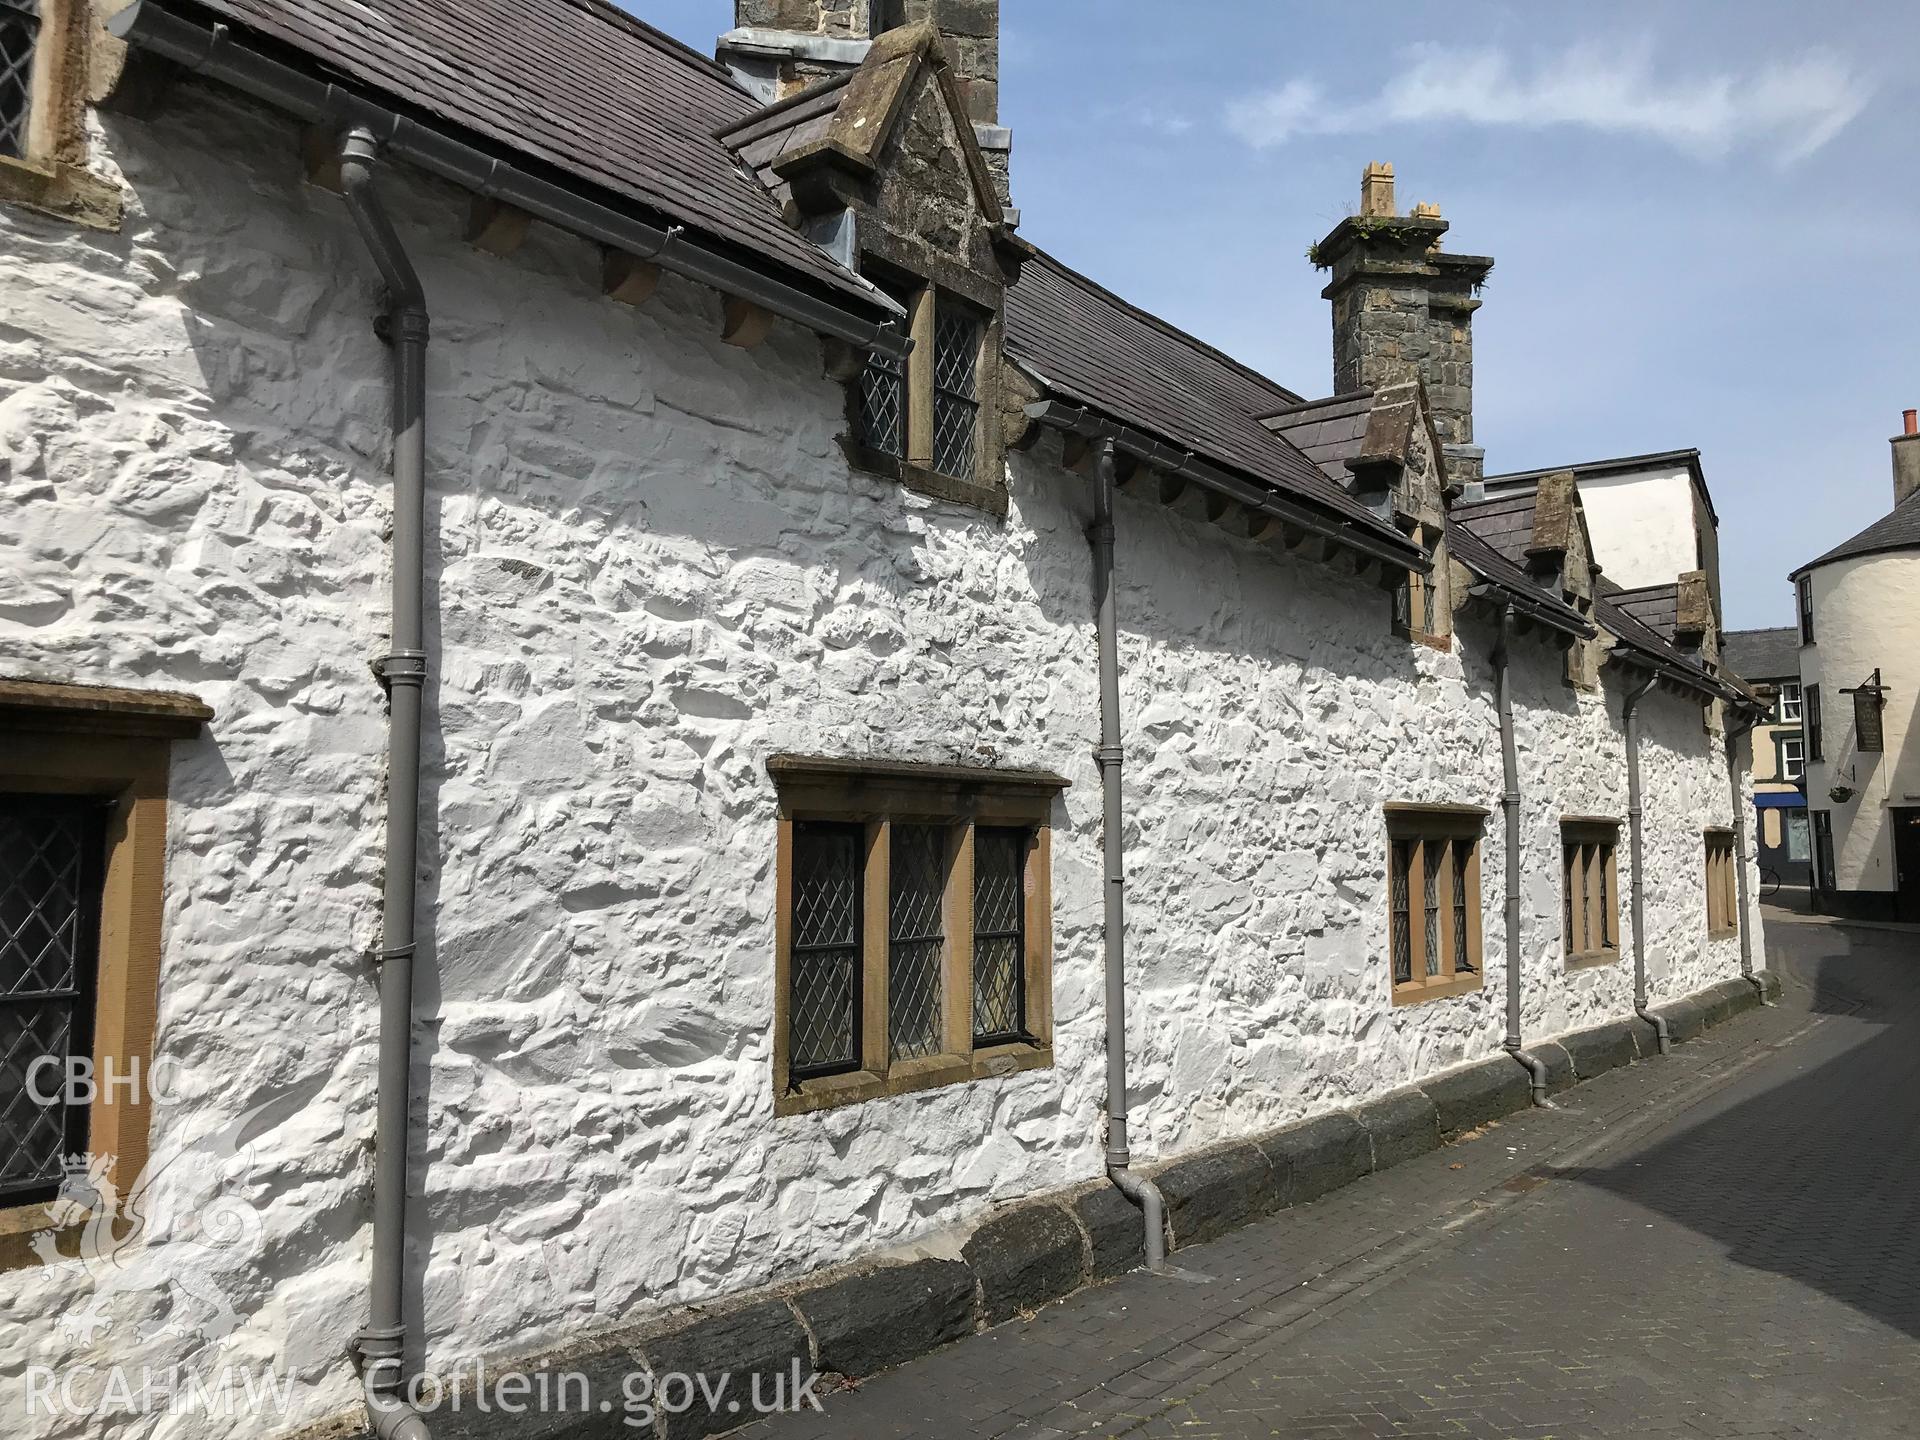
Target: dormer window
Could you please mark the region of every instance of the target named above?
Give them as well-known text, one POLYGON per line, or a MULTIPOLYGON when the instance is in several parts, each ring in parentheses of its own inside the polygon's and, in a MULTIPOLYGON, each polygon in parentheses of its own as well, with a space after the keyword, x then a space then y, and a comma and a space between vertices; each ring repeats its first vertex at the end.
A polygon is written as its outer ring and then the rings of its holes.
POLYGON ((914 348, 905 359, 869 354, 850 388, 853 458, 861 468, 891 475, 910 486, 942 498, 1001 508, 1002 481, 994 471, 983 431, 983 351, 989 328, 982 311, 959 297, 929 283, 892 288, 908 312, 914 348))
POLYGON ((1430 574, 1423 576, 1410 571, 1402 584, 1394 590, 1394 631, 1410 640, 1442 651, 1451 650, 1451 607, 1445 587, 1446 556, 1429 527, 1415 527, 1411 537, 1433 556, 1434 568, 1430 574))

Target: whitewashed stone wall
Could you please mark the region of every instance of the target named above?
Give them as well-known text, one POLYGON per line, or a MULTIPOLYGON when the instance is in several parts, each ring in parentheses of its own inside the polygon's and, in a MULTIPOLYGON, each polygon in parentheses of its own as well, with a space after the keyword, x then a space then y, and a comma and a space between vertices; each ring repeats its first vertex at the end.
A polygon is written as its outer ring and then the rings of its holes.
MULTIPOLYGON (((592 248, 546 230, 510 265, 458 244, 461 196, 390 175, 387 191, 431 297, 431 646, 419 1040, 416 1255, 430 1366, 444 1370, 914 1240, 1004 1200, 1100 1174, 1102 1071, 1097 713, 1084 484, 1055 468, 1056 441, 1012 463, 1012 515, 1003 527, 849 472, 833 440, 844 412, 812 338, 788 326, 747 354, 719 344, 718 298, 672 279, 638 312, 601 299, 592 248), (774 797, 763 763, 780 751, 1053 767, 1073 780, 1056 817, 1056 1068, 776 1122, 770 1084, 774 797)), ((176 750, 159 1048, 183 1073, 154 1116, 155 1156, 245 1148, 198 1168, 255 1208, 261 1235, 219 1275, 245 1321, 224 1343, 131 1333, 162 1308, 158 1291, 129 1297, 126 1320, 87 1344, 53 1326, 81 1279, 71 1266, 21 1272, 0 1286, 0 1415, 17 1408, 26 1364, 271 1365, 296 1381, 289 1421, 340 1411, 357 1397, 342 1351, 365 1304, 385 717, 367 662, 384 648, 386 355, 369 328, 378 288, 337 197, 302 185, 292 127, 189 88, 157 123, 111 121, 100 151, 133 191, 124 233, 105 238, 0 210, 0 646, 14 675, 192 689, 219 709, 208 736, 176 750)), ((1387 1004, 1384 801, 1498 802, 1502 780, 1482 626, 1446 656, 1394 639, 1381 592, 1127 501, 1119 517, 1138 1149, 1149 1159, 1337 1106, 1495 1050, 1504 1027, 1497 812, 1484 851, 1487 983, 1481 994, 1397 1011, 1387 1004)), ((1527 1017, 1539 1035, 1624 1013, 1631 970, 1560 973, 1557 815, 1625 812, 1616 702, 1568 692, 1554 651, 1523 646, 1521 738, 1528 817, 1527 1017)), ((1705 948, 1698 829, 1728 801, 1693 706, 1653 700, 1648 763, 1656 994, 1673 995, 1731 974, 1735 951, 1705 948)), ((124 1425, 127 1436, 222 1433, 204 1416, 124 1425)), ((39 1419, 25 1433, 87 1433, 39 1419)))

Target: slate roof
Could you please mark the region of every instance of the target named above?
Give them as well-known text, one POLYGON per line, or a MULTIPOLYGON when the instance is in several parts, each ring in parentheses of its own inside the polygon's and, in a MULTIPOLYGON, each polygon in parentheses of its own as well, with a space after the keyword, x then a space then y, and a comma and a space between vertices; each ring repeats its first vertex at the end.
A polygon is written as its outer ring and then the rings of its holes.
POLYGON ((1526 570, 1503 555, 1465 523, 1448 525, 1449 554, 1476 574, 1505 591, 1528 598, 1546 607, 1564 622, 1563 628, 1587 637, 1592 633, 1591 623, 1559 595, 1538 583, 1526 570))
POLYGON ((748 252, 815 290, 872 303, 878 317, 892 310, 875 291, 786 224, 775 201, 737 163, 715 132, 738 125, 760 108, 720 66, 601 0, 250 0, 184 0, 171 8, 220 18, 298 52, 384 104, 451 124, 504 158, 550 171, 550 179, 591 187, 702 233, 723 248, 748 252))
POLYGON ((1303 402, 1260 418, 1267 429, 1283 437, 1338 484, 1346 484, 1352 476, 1344 461, 1357 453, 1367 429, 1373 401, 1373 391, 1363 390, 1319 400, 1303 402))
POLYGON ((1677 626, 1678 604, 1678 583, 1619 590, 1612 598, 1614 603, 1666 640, 1672 641, 1677 626))
POLYGON ((1056 397, 1091 408, 1210 461, 1242 473, 1405 544, 1405 537, 1328 478, 1321 468, 1255 417, 1302 403, 1299 396, 1173 326, 1133 306, 1042 252, 1025 264, 1019 282, 1007 291, 1005 341, 1008 354, 1056 397))
POLYGON ((1527 490, 1496 497, 1480 502, 1459 502, 1453 507, 1452 518, 1456 523, 1467 526, 1501 556, 1524 571, 1526 563, 1526 552, 1534 533, 1535 491, 1527 490))
POLYGON ((1916 493, 1879 520, 1840 545, 1793 571, 1794 578, 1818 566, 1840 560, 1889 551, 1920 547, 1920 493, 1916 493))
POLYGON ((784 155, 793 154, 825 139, 831 129, 852 74, 826 81, 747 118, 741 125, 718 131, 719 140, 735 152, 754 172, 759 181, 783 208, 791 195, 791 187, 772 168, 784 155))
POLYGON ((1749 682, 1799 678, 1799 632, 1793 627, 1774 628, 1728 632, 1722 637, 1721 652, 1723 663, 1738 676, 1749 682))

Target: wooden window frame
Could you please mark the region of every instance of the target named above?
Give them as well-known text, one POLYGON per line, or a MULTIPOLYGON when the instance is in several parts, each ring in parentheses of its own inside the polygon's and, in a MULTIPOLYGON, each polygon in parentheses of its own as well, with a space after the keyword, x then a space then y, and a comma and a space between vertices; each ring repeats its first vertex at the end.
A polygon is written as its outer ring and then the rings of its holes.
POLYGON ((1804 646, 1817 643, 1812 592, 1812 579, 1810 574, 1803 574, 1796 580, 1796 608, 1800 643, 1804 646))
POLYGON ((1709 940, 1733 938, 1739 934, 1739 910, 1736 867, 1738 862, 1732 829, 1715 827, 1705 831, 1703 836, 1709 940))
POLYGON ((855 468, 887 477, 920 494, 977 508, 1001 518, 1008 512, 1001 435, 998 357, 1001 325, 997 316, 977 301, 950 288, 868 257, 862 267, 907 308, 907 328, 914 345, 902 363, 903 413, 902 428, 903 453, 895 456, 866 444, 859 388, 867 360, 860 356, 847 385, 849 432, 842 446, 855 468), (934 467, 936 333, 939 312, 948 306, 963 309, 974 322, 977 351, 974 372, 974 426, 972 471, 968 475, 953 476, 934 467))
POLYGON ((1777 696, 1776 719, 1783 725, 1798 725, 1802 723, 1803 689, 1799 682, 1782 682, 1777 696))
POLYGON ((1824 762, 1824 726, 1820 684, 1811 684, 1803 687, 1803 718, 1802 727, 1806 742, 1805 759, 1808 763, 1824 762))
MULTIPOLYGON (((1436 544, 1432 553, 1434 569, 1425 577, 1409 570, 1403 583, 1394 589, 1393 633, 1412 642, 1443 652, 1450 652, 1453 644, 1450 599, 1444 577, 1447 571, 1447 559, 1442 545, 1436 544)), ((1410 537, 1424 548, 1427 542, 1425 527, 1416 526, 1410 537)))
POLYGON ((1398 1007, 1478 992, 1484 985, 1484 932, 1480 854, 1488 810, 1470 806, 1436 806, 1394 803, 1386 806, 1388 937, 1386 971, 1392 1004, 1398 1007), (1408 933, 1412 978, 1402 982, 1394 976, 1393 872, 1398 860, 1395 849, 1403 842, 1413 842, 1408 879, 1409 910, 1408 933), (1424 877, 1430 845, 1445 844, 1447 860, 1443 865, 1437 890, 1439 973, 1428 976, 1424 924, 1413 924, 1413 906, 1424 898, 1424 877), (1469 847, 1465 869, 1465 939, 1469 970, 1456 969, 1456 847, 1463 844, 1469 847))
POLYGON ((1779 781, 1798 784, 1805 780, 1807 759, 1805 741, 1802 734, 1796 732, 1776 734, 1776 774, 1779 781), (1790 758, 1787 752, 1789 746, 1798 747, 1800 752, 1797 758, 1790 758), (1798 766, 1798 774, 1793 773, 1793 766, 1798 766))
POLYGON ((779 795, 776 871, 775 986, 772 1081, 775 1115, 798 1115, 879 1098, 1046 1068, 1053 1064, 1052 1017, 1051 817, 1056 799, 1069 782, 1051 773, 777 755, 767 765, 779 795), (866 827, 856 1069, 795 1080, 789 1068, 794 826, 809 821, 855 823, 866 827), (941 1052, 930 1057, 893 1060, 889 1040, 888 976, 890 831, 900 823, 939 824, 951 829, 943 914, 941 1052), (1025 862, 1022 925, 1024 1039, 976 1045, 973 1030, 973 844, 976 827, 1024 828, 1032 834, 1025 862))
MULTIPOLYGON (((115 1157, 109 1174, 120 1194, 127 1194, 147 1162, 164 903, 168 787, 172 742, 196 737, 213 711, 192 696, 0 679, 0 792, 96 796, 107 804, 92 1030, 92 1055, 96 1081, 138 1073, 142 1082, 131 1089, 102 1085, 88 1115, 90 1153, 115 1157)), ((47 1204, 36 1202, 0 1208, 0 1272, 39 1264, 27 1243, 35 1232, 52 1228, 47 1204)), ((61 1254, 76 1254, 84 1219, 57 1227, 55 1245, 61 1254)))
POLYGON ((1602 818, 1570 817, 1562 820, 1563 947, 1566 967, 1570 971, 1612 964, 1622 957, 1617 856, 1620 822, 1602 818), (1596 890, 1602 892, 1596 915, 1596 890))

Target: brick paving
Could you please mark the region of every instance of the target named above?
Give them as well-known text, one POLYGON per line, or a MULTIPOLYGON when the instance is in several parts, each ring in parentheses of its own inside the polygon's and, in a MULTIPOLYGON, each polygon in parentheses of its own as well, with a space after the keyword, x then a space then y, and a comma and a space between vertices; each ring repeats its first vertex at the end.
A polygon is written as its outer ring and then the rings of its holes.
POLYGON ((826 1414, 763 1421, 740 1433, 758 1440, 906 1440, 910 1437, 1275 1437, 1920 1436, 1920 936, 1842 926, 1793 924, 1770 924, 1769 949, 1788 986, 1781 1005, 1743 1016, 1661 1059, 1606 1074, 1559 1097, 1560 1110, 1519 1114, 1465 1141, 1175 1256, 1206 1283, 1132 1274, 826 1398, 826 1414))

